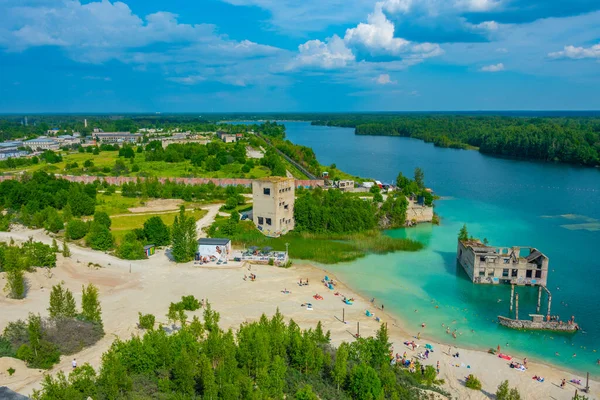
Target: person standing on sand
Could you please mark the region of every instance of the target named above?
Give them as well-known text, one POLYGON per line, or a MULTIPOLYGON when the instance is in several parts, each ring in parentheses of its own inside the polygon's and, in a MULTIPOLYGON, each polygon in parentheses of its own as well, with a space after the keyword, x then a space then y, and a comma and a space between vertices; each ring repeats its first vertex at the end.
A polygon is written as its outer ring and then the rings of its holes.
POLYGON ((72 360, 72 368, 75 369, 77 368, 77 362, 75 358, 72 360))
POLYGON ((561 382, 561 383, 560 387, 564 389, 564 388, 566 384, 566 380, 563 378, 561 382))
POLYGON ((500 353, 501 349, 500 345, 498 344, 497 348, 497 352, 500 353))
POLYGON ((440 372, 440 364, 439 360, 437 362, 436 369, 438 376, 440 372))
POLYGON ((524 367, 527 367, 527 358, 526 357, 523 359, 523 363, 524 367))

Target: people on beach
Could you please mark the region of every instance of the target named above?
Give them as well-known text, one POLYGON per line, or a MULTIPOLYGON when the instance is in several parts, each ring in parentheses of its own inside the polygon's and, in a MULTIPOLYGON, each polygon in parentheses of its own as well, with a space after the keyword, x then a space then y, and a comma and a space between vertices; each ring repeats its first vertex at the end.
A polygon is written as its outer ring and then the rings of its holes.
POLYGON ((561 382, 560 387, 564 389, 564 388, 566 384, 566 380, 563 378, 561 382))
POLYGON ((420 340, 420 332, 418 332, 417 336, 417 340, 420 340))
POLYGON ((72 360, 72 368, 75 369, 77 368, 77 362, 75 358, 72 360))
POLYGON ((440 372, 440 364, 439 360, 437 362, 436 369, 438 376, 440 372))
POLYGON ((527 366, 527 360, 526 356, 523 360, 523 364, 526 368, 527 366))

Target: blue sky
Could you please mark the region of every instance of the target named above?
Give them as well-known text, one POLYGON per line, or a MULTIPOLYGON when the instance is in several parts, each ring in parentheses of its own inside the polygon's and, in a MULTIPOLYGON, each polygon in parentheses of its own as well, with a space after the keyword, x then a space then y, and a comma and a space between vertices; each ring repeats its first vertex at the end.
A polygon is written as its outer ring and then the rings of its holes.
POLYGON ((168 1, 148 0, 0 0, 0 113, 75 112, 380 111, 445 110, 600 110, 600 0, 172 0, 168 1))

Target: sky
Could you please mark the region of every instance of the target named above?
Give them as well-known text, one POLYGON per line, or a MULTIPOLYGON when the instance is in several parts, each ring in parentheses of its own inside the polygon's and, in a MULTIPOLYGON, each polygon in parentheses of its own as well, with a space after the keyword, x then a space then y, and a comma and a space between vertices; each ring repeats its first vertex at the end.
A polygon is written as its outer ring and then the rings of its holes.
POLYGON ((600 0, 165 0, 0 0, 0 113, 253 112, 458 111, 471 110, 600 110, 600 0))

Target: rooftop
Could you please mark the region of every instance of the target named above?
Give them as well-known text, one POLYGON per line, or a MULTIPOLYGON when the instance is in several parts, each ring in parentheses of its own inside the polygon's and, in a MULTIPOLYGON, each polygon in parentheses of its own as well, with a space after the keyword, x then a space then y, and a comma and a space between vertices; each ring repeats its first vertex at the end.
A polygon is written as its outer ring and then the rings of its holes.
POLYGON ((225 245, 229 244, 231 240, 226 238, 202 238, 198 239, 198 244, 201 245, 225 245))
POLYGON ((272 183, 287 181, 294 178, 276 176, 272 176, 268 177, 265 177, 257 179, 257 181, 266 182, 274 182, 272 183))

